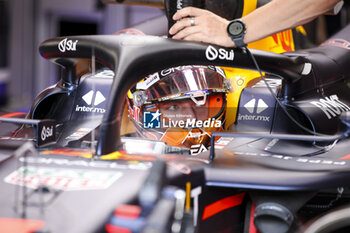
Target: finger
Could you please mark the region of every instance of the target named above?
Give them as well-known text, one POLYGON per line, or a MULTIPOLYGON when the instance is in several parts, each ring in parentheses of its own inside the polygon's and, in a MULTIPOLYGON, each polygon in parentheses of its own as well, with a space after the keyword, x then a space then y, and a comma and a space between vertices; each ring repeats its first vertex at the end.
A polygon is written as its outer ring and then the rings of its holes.
POLYGON ((210 43, 210 42, 207 38, 209 37, 204 36, 201 31, 199 31, 195 33, 192 33, 182 38, 182 40, 188 41, 192 41, 206 43, 210 43))
POLYGON ((192 27, 187 27, 177 33, 173 36, 173 39, 177 39, 180 40, 185 38, 192 34, 195 34, 201 32, 200 26, 190 26, 192 27))
POLYGON ((200 16, 205 10, 199 8, 191 7, 186 7, 176 12, 173 16, 173 20, 179 20, 183 18, 192 16, 197 17, 195 16, 200 16))
MULTIPOLYGON (((191 24, 191 20, 192 16, 191 18, 186 18, 181 20, 177 22, 169 29, 169 33, 172 35, 176 34, 182 30, 187 27, 194 27, 191 24)), ((195 18, 194 21, 195 25, 198 25, 198 21, 197 23, 195 18)))

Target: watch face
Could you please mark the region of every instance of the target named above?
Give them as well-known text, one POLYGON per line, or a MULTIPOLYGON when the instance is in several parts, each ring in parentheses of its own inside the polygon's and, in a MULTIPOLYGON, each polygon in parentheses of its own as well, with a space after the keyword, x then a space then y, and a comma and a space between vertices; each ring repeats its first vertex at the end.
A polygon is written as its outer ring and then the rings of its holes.
POLYGON ((233 36, 237 36, 243 33, 244 29, 244 27, 242 23, 238 21, 234 22, 232 22, 229 26, 229 33, 233 36))

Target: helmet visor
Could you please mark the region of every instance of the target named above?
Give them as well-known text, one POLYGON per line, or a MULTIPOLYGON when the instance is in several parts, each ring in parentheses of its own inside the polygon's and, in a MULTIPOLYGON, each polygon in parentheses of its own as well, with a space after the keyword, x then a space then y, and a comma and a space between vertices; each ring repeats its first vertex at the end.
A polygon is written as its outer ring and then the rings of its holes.
POLYGON ((225 77, 217 71, 215 67, 208 68, 207 66, 203 67, 189 68, 178 70, 172 73, 166 75, 161 78, 160 77, 164 71, 154 74, 159 77, 149 77, 153 79, 158 79, 159 81, 155 82, 146 89, 145 88, 146 100, 151 102, 154 101, 164 101, 181 98, 182 97, 188 97, 187 94, 195 91, 206 90, 215 90, 215 92, 225 92, 227 88, 225 86, 225 77))

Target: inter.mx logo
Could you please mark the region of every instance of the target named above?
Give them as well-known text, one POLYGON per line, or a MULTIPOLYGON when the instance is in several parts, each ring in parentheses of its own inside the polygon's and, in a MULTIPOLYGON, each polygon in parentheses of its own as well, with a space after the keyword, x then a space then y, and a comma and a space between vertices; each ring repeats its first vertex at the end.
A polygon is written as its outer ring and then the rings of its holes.
POLYGON ((144 112, 143 118, 143 128, 148 129, 159 129, 161 126, 161 114, 158 109, 156 112, 152 111, 148 112, 144 112))
POLYGON ((238 120, 242 120, 261 121, 270 121, 270 116, 267 116, 259 115, 263 112, 269 107, 262 99, 255 100, 257 99, 253 98, 248 102, 245 104, 244 103, 244 107, 250 114, 254 114, 255 111, 257 115, 241 114, 238 115, 238 120))
POLYGON ((102 108, 100 108, 94 107, 100 104, 106 100, 102 93, 99 91, 95 92, 92 90, 91 90, 82 97, 82 98, 86 104, 90 105, 91 107, 77 105, 75 110, 78 112, 91 112, 104 113, 106 110, 102 108))
POLYGON ((268 105, 261 99, 258 100, 257 105, 257 106, 256 105, 256 100, 255 98, 251 100, 244 105, 244 106, 248 111, 248 112, 252 114, 254 113, 255 105, 257 108, 256 111, 257 114, 259 114, 261 113, 268 108, 268 105))

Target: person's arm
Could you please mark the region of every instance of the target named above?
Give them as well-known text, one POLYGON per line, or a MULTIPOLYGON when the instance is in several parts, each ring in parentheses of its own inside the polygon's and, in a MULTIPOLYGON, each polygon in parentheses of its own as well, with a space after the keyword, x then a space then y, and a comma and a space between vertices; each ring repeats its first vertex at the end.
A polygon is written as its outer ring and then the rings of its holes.
MULTIPOLYGON (((316 17, 332 9, 340 0, 274 0, 269 3, 259 8, 243 18, 242 19, 246 26, 246 34, 244 38, 244 43, 249 43, 263 38, 278 32, 304 24, 310 21, 316 17)), ((228 35, 226 29, 229 21, 206 10, 191 7, 187 7, 177 12, 173 17, 174 20, 179 20, 169 31, 174 39, 178 39, 209 43, 233 48, 234 44, 228 35), (195 26, 191 26, 190 18, 194 17, 195 26)))

